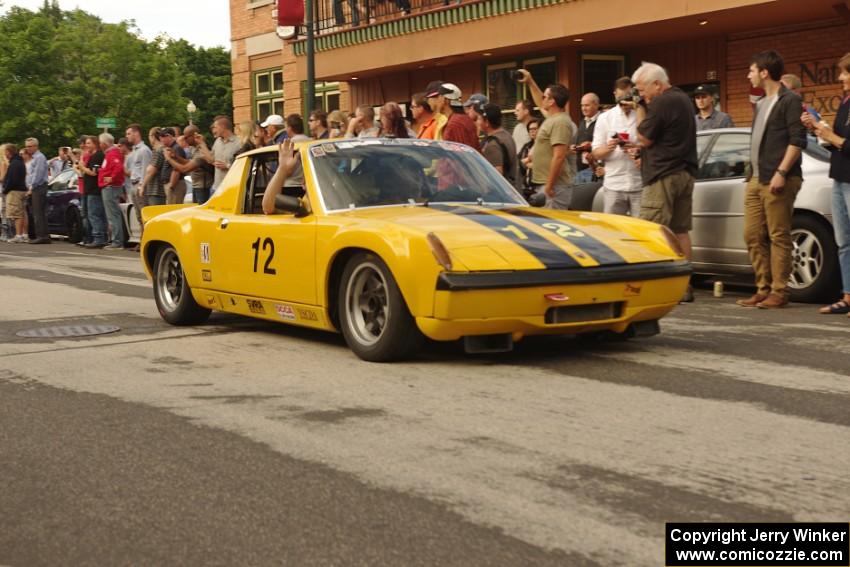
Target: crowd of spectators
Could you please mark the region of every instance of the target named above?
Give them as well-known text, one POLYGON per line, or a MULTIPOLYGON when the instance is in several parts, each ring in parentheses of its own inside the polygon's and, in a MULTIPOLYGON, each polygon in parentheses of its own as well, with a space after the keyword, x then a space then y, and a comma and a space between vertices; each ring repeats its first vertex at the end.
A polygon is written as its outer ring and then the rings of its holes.
MULTIPOLYGON (((194 203, 204 203, 221 184, 236 155, 261 146, 286 144, 286 152, 292 152, 292 143, 312 139, 386 137, 443 140, 472 146, 534 206, 568 210, 576 184, 601 182, 605 212, 643 218, 670 228, 687 259, 691 259, 692 197, 697 165, 696 133, 701 130, 734 126, 731 117, 718 109, 712 87, 701 84, 690 96, 672 84, 663 67, 645 62, 630 76, 619 77, 612 86, 615 104, 603 110, 597 93, 584 93, 580 100, 581 120, 576 126, 566 109, 572 93, 562 83, 540 87, 528 71, 520 68, 515 76, 531 96, 512 109, 517 122, 510 133, 503 126, 506 111, 477 92, 465 99, 456 84, 434 80, 409 100, 410 121, 399 104, 390 101, 377 108, 363 104, 349 114, 314 109, 306 123, 299 114, 271 115, 261 122, 242 122, 235 129, 229 117, 218 116, 211 127, 215 140, 211 148, 196 126, 151 128, 146 145, 139 124, 130 124, 117 144, 110 134, 80 137, 78 149, 63 148, 49 162, 39 150, 38 139, 28 138, 22 151, 13 144, 5 144, 0 169, 4 198, 4 240, 11 242, 49 243, 45 211, 48 178, 72 167, 79 177, 85 232, 83 247, 123 248, 124 237, 118 202, 129 198, 139 214, 144 206, 182 203, 187 190, 183 176, 190 175, 194 203), (27 201, 33 218, 35 238, 27 239, 27 201)), ((751 155, 745 202, 745 239, 756 276, 757 293, 737 303, 745 307, 774 308, 788 304, 792 245, 790 234, 794 200, 802 184, 801 151, 807 144, 806 128, 816 133, 832 152, 830 175, 835 180, 833 214, 844 296, 823 313, 850 313, 850 150, 846 141, 850 131, 850 53, 837 62, 845 94, 833 127, 810 114, 798 94, 799 78, 784 74, 784 61, 775 50, 754 54, 748 73, 752 88, 765 93, 754 105, 751 155)), ((293 179, 303 174, 291 159, 281 173, 293 179)), ((682 301, 694 300, 690 286, 682 301)), ((263 207, 273 207, 272 198, 263 207)))

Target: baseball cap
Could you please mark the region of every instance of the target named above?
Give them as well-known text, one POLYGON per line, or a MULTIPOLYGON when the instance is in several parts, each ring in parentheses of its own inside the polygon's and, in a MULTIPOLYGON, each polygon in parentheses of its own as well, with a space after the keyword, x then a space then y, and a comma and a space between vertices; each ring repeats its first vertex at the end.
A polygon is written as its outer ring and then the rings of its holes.
POLYGON ((462 101, 461 90, 455 84, 451 83, 443 83, 441 88, 443 96, 449 101, 451 106, 461 106, 461 99, 462 101))
POLYGON ((285 125, 285 121, 283 117, 279 115, 273 114, 267 117, 265 121, 260 124, 261 127, 265 128, 270 125, 281 126, 285 125))
POLYGON ((167 136, 174 136, 174 133, 172 129, 167 127, 163 127, 158 129, 155 134, 156 138, 159 139, 160 137, 167 136))
POLYGON ((713 96, 713 93, 707 85, 702 84, 697 87, 693 92, 693 96, 704 95, 713 96))
POLYGON ((430 98, 442 95, 448 100, 450 101, 459 103, 461 98, 461 91, 457 86, 451 83, 444 83, 440 81, 431 81, 425 89, 425 97, 430 98))
POLYGON ((463 104, 464 107, 473 107, 476 111, 481 109, 485 105, 489 103, 489 99, 484 95, 480 93, 475 93, 468 98, 463 104))

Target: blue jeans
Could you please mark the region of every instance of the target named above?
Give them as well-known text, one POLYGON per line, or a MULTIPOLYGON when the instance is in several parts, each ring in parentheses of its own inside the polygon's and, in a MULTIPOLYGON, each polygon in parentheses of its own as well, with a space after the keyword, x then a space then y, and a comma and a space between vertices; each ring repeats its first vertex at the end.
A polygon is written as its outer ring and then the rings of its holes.
POLYGON ((842 286, 844 294, 850 294, 850 183, 834 181, 832 196, 832 210, 835 236, 838 247, 838 255, 842 281, 842 286))
POLYGON ((91 238, 93 243, 99 245, 103 245, 107 244, 106 235, 106 218, 103 201, 103 197, 99 194, 95 195, 85 195, 86 203, 87 215, 91 229, 91 238))
POLYGON ((209 199, 210 195, 210 188, 195 188, 193 185, 192 194, 193 202, 197 204, 203 204, 209 199))
POLYGON ((123 246, 124 239, 122 214, 119 204, 119 197, 123 194, 124 188, 121 186, 102 187, 102 197, 105 214, 112 229, 112 244, 115 246, 123 246))
POLYGON ((80 200, 80 211, 82 226, 82 243, 88 243, 92 241, 91 234, 91 227, 87 213, 87 198, 85 195, 81 195, 80 200))
POLYGON ((588 183, 592 182, 593 174, 593 169, 589 167, 579 171, 573 180, 573 184, 581 184, 588 183))

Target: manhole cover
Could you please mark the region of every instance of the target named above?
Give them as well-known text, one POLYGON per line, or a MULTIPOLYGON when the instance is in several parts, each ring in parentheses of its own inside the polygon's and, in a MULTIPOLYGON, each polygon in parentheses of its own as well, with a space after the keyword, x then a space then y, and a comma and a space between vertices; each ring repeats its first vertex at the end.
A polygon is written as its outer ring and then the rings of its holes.
POLYGON ((15 336, 33 338, 51 338, 74 337, 89 336, 113 333, 119 331, 121 327, 109 325, 75 325, 71 326, 63 326, 47 327, 18 331, 15 336))

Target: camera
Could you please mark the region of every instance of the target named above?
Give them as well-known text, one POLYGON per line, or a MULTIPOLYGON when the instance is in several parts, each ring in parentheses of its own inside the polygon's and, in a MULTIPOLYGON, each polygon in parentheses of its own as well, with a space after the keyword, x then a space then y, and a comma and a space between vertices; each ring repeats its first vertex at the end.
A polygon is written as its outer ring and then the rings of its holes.
POLYGON ((640 103, 641 97, 637 89, 633 87, 630 92, 623 95, 617 98, 616 102, 619 104, 624 103, 636 105, 640 103))
POLYGON ((516 81, 517 81, 522 78, 523 75, 517 70, 510 70, 508 75, 511 80, 516 81))

